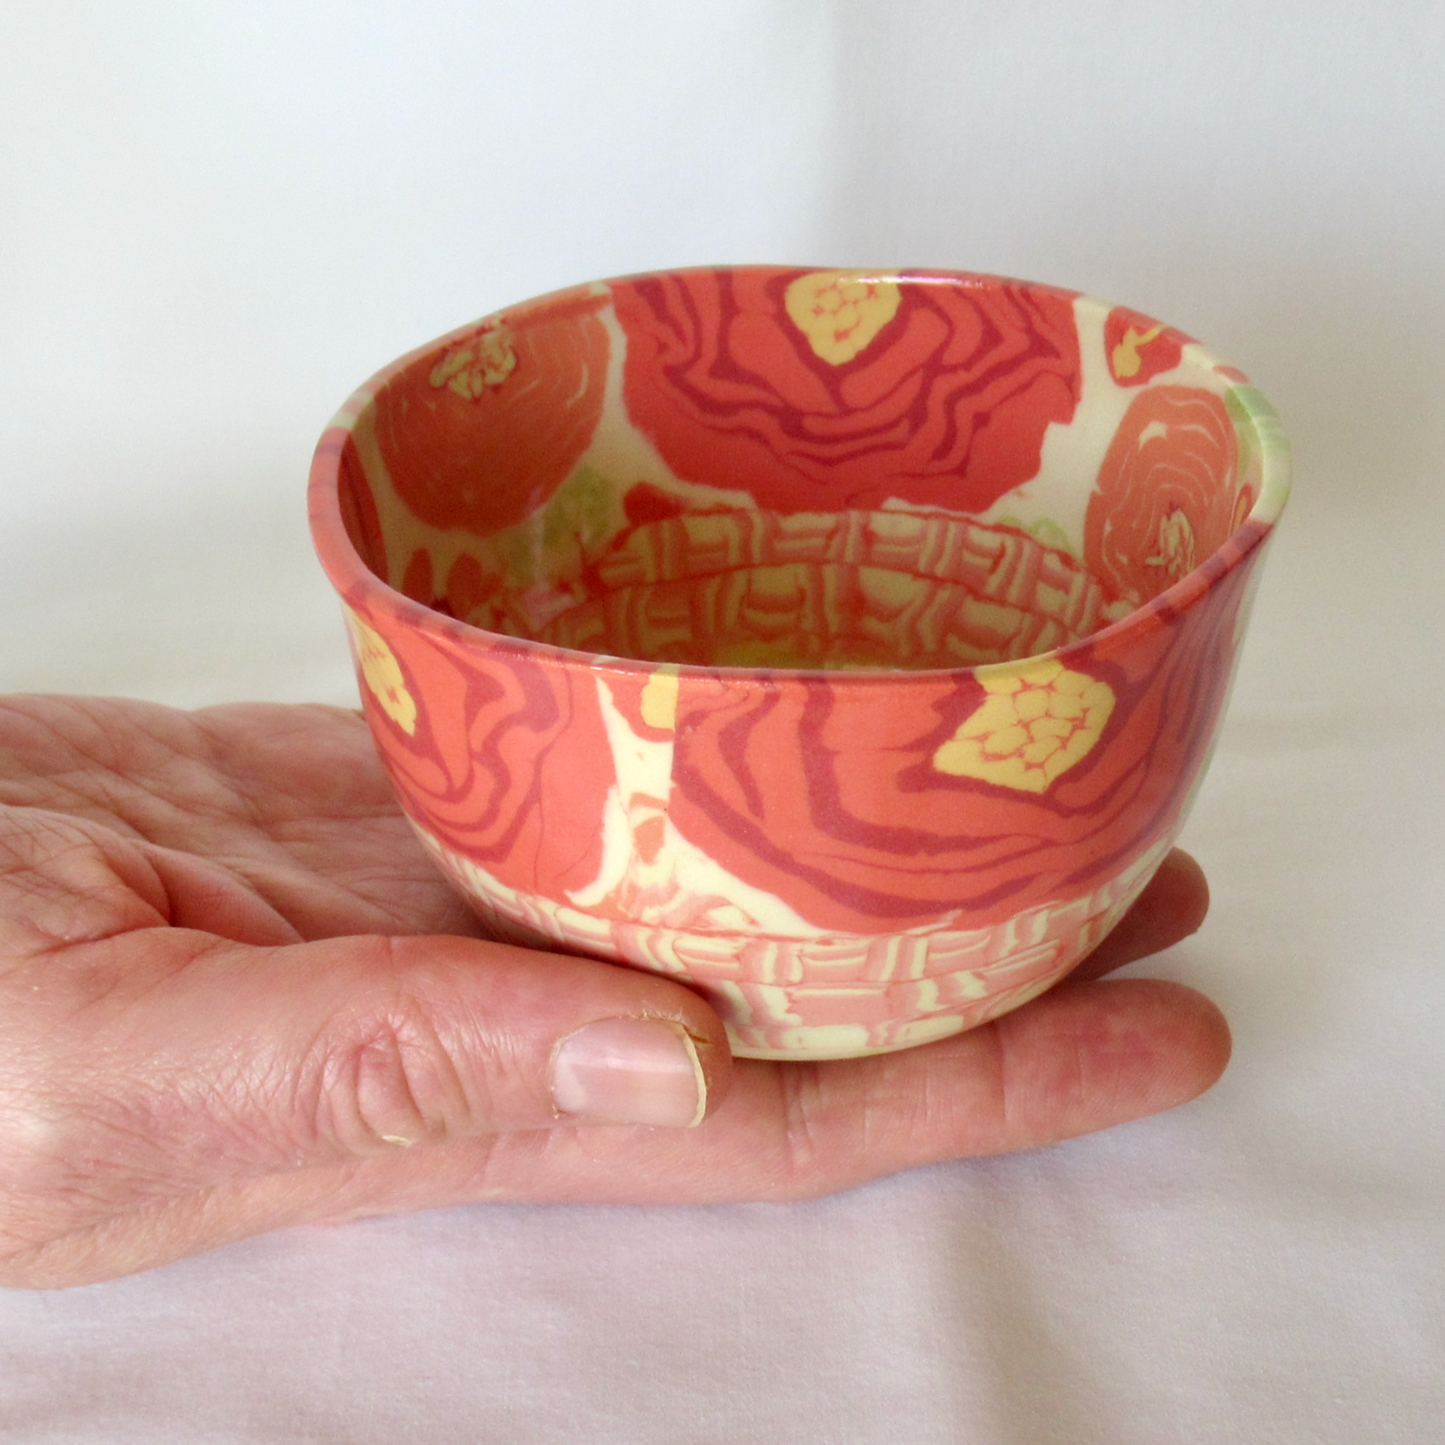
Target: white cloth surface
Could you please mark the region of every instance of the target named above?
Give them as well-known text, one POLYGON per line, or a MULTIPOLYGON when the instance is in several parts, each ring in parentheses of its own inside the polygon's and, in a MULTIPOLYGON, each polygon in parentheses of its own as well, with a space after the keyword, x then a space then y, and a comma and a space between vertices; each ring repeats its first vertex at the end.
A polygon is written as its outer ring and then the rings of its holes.
POLYGON ((1235 1029, 1236 1055, 1217 1088, 1177 1112, 1025 1155, 929 1167, 812 1204, 721 1208, 472 1207, 259 1238, 134 1278, 49 1295, 0 1290, 0 1441, 209 1442, 832 1445, 891 1440, 979 1445, 1348 1445, 1438 1441, 1445 1412, 1445 954, 1445 729, 1441 335, 1445 190, 1438 72, 1445 22, 1428 4, 1360 14, 1343 4, 1191 7, 1183 4, 1020 7, 798 3, 770 8, 737 0, 681 17, 654 5, 417 6, 414 31, 381 7, 154 4, 121 27, 101 5, 7 6, 6 175, 23 205, 1 219, 9 329, 0 340, 0 688, 124 693, 187 706, 237 697, 354 699, 336 608, 310 555, 300 495, 310 443, 349 388, 394 354, 491 305, 592 275, 707 259, 899 259, 1008 271, 1113 295, 1194 330, 1258 380, 1296 438, 1297 490, 1268 563, 1227 726, 1184 840, 1210 872, 1215 906, 1198 936, 1132 971, 1190 982, 1220 1002, 1235 1029), (374 161, 398 205, 352 206, 364 149, 411 123, 374 161), (568 109, 589 48, 608 65, 587 128, 568 109), (479 114, 525 161, 494 161, 464 123, 479 114), (386 90, 377 120, 334 75, 357 74, 386 90), (553 225, 578 195, 614 226, 553 225), (1028 92, 1028 123, 1006 124, 1000 98, 1028 92))

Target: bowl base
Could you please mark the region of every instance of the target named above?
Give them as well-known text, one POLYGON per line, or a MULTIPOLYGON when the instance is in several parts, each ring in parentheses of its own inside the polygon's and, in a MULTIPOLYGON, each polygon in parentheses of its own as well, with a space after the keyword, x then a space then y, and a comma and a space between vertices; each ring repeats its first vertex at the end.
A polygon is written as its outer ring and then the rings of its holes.
POLYGON ((868 1056, 929 1043, 980 1026, 1024 1004, 1058 982, 1112 930, 1146 885, 1173 842, 1168 836, 1117 876, 1086 895, 1036 907, 997 924, 966 930, 942 928, 889 935, 826 935, 805 939, 704 933, 597 917, 581 909, 510 888, 412 821, 420 841, 496 939, 523 946, 587 956, 673 977, 705 997, 723 1018, 734 1057, 814 1061, 868 1056))

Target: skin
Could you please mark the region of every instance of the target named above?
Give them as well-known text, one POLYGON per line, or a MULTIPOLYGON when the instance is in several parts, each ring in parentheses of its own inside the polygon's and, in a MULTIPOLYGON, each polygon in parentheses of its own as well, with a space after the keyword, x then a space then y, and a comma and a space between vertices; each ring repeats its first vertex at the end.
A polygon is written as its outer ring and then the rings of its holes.
POLYGON ((1101 976, 1193 933, 1208 908, 1203 874, 1188 856, 1174 852, 1124 922, 1066 983, 998 1022, 926 1047, 859 1061, 785 1065, 730 1059, 720 1021, 703 999, 664 977, 493 942, 435 874, 398 812, 363 723, 353 712, 316 706, 236 705, 190 713, 119 700, 23 697, 0 700, 0 1285, 57 1288, 120 1276, 273 1228, 483 1200, 666 1202, 790 1200, 820 1195, 926 1162, 1034 1147, 1168 1109, 1203 1092, 1226 1066, 1229 1030, 1210 1001, 1175 983, 1101 976), (554 1110, 547 1081, 557 1042, 591 1020, 648 1016, 679 1021, 696 1041, 708 1088, 708 1117, 693 1130, 586 1123, 554 1110))

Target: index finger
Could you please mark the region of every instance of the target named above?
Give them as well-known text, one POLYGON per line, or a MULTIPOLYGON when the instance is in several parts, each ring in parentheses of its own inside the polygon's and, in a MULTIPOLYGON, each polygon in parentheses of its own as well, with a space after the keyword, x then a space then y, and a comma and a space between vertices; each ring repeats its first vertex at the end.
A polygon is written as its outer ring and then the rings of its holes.
POLYGON ((1130 910, 1099 947, 1069 973, 1072 980, 1097 979, 1128 964, 1172 946, 1197 931, 1207 914, 1210 899, 1207 881, 1200 865, 1187 853, 1176 848, 1170 852, 1130 910))

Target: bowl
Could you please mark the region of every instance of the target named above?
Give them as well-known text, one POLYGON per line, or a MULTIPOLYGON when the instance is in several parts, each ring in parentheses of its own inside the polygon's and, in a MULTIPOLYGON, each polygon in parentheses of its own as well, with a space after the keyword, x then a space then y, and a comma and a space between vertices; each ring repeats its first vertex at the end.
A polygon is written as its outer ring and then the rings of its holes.
POLYGON ((846 1057, 917 1045, 996 1018, 1060 980, 1118 922, 1170 848, 1201 778, 1227 697, 1262 553, 1288 493, 1288 448, 1273 412, 1244 376, 1180 332, 1137 312, 1056 288, 979 274, 753 267, 672 271, 589 284, 521 304, 464 327, 395 362, 355 393, 319 442, 308 494, 315 547, 344 604, 366 715, 403 809, 435 862, 499 937, 675 975, 716 1004, 737 1055, 786 1059, 846 1057))

